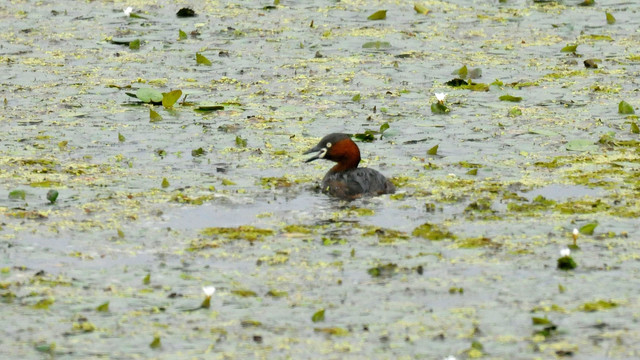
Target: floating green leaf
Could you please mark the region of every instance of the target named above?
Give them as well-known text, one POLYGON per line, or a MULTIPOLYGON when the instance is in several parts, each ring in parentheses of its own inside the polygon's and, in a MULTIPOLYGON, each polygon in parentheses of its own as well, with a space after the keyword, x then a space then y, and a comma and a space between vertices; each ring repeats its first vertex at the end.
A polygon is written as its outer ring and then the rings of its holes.
POLYGON ((519 107, 515 106, 510 109, 509 108, 508 115, 510 117, 516 117, 522 115, 522 111, 519 107))
POLYGON ((197 16, 196 12, 193 9, 184 7, 186 8, 182 8, 176 13, 177 17, 183 18, 188 17, 193 17, 197 16))
POLYGON ((592 140, 582 139, 576 139, 569 141, 566 145, 566 149, 570 151, 594 151, 598 149, 598 147, 592 140))
POLYGON ((430 155, 437 155, 437 151, 438 151, 439 144, 434 146, 433 147, 428 150, 427 149, 427 154, 430 155))
POLYGON ((145 285, 149 285, 150 283, 150 273, 148 273, 143 279, 143 284, 145 285))
POLYGON ((10 192, 9 191, 8 198, 12 200, 25 200, 26 198, 26 192, 23 190, 14 190, 10 192))
POLYGON ((624 101, 622 101, 619 103, 619 107, 618 112, 621 114, 633 114, 635 113, 634 109, 631 105, 624 101))
POLYGON ((224 106, 222 105, 211 103, 200 103, 195 109, 196 111, 205 112, 224 110, 224 106))
POLYGON ((149 109, 150 111, 150 122, 158 122, 162 120, 163 119, 161 115, 160 115, 155 111, 153 109, 149 109))
POLYGON ((384 41, 374 41, 370 42, 367 42, 362 45, 362 48, 371 49, 371 48, 376 49, 390 48, 391 46, 392 45, 388 42, 384 41))
POLYGON ((182 91, 180 90, 174 90, 167 93, 162 93, 163 97, 162 102, 163 107, 168 108, 172 108, 175 103, 179 100, 182 95, 182 91))
POLYGON ((433 114, 446 114, 451 111, 450 110, 447 106, 439 102, 434 102, 436 103, 432 103, 430 107, 433 114))
POLYGON ((596 64, 600 61, 597 59, 585 59, 583 63, 586 68, 598 68, 598 64, 596 64))
POLYGON ((161 346, 161 341, 159 336, 157 335, 155 336, 154 336, 153 340, 149 345, 150 348, 155 349, 160 348, 161 346))
POLYGON ((589 223, 587 224, 582 226, 579 230, 580 233, 586 235, 593 235, 594 231, 598 224, 596 223, 589 223))
POLYGON ((187 38, 187 34, 183 30, 179 29, 179 40, 186 40, 187 38))
POLYGON ((59 194, 57 190, 52 189, 48 191, 46 195, 47 200, 49 200, 52 204, 56 202, 57 199, 59 194))
POLYGON ((196 53, 196 60, 197 64, 206 65, 206 66, 210 66, 212 65, 211 61, 204 56, 199 53, 196 53))
POLYGON ((616 307, 619 305, 613 301, 600 300, 592 302, 586 303, 580 306, 579 310, 586 312, 592 312, 611 309, 616 307))
POLYGON ((107 301, 97 307, 96 310, 96 311, 101 312, 108 312, 109 310, 109 301, 107 301))
POLYGON ((388 122, 386 122, 382 124, 379 129, 379 133, 382 134, 387 130, 391 127, 390 126, 388 122))
POLYGON ((166 177, 165 176, 162 180, 161 185, 162 188, 166 188, 170 186, 170 184, 166 177))
POLYGON ((631 132, 635 134, 639 134, 640 133, 640 129, 636 122, 631 122, 631 132))
POLYGON ((200 148, 194 149, 191 152, 191 153, 193 157, 196 157, 204 155, 205 153, 204 149, 202 147, 198 147, 200 148))
POLYGON ((235 142, 238 147, 246 147, 247 145, 247 140, 240 137, 241 136, 236 136, 235 141, 235 142))
POLYGON ((387 10, 379 10, 372 14, 366 19, 371 20, 382 20, 386 19, 386 16, 387 10))
POLYGON ((322 309, 313 314, 313 315, 311 319, 313 323, 323 321, 325 320, 325 309, 322 309))
POLYGON ((358 94, 357 94, 352 97, 352 101, 357 102, 359 102, 361 100, 361 96, 359 92, 358 94))
POLYGON ((507 94, 499 97, 499 100, 503 101, 514 102, 520 102, 522 99, 522 97, 520 97, 512 96, 507 94))
POLYGON ((576 52, 578 44, 574 45, 568 45, 562 48, 561 51, 562 52, 576 52))
POLYGON ((137 39, 132 41, 129 43, 129 48, 132 50, 138 50, 140 47, 140 41, 141 40, 137 39))
POLYGON ((564 256, 557 259, 557 267, 558 269, 566 271, 575 269, 577 266, 576 262, 569 256, 564 256))
POLYGON ((418 13, 424 15, 428 14, 429 10, 428 8, 427 8, 423 5, 418 3, 414 3, 414 10, 418 13))
POLYGON ((610 13, 606 12, 606 20, 609 25, 614 24, 616 21, 615 17, 610 13))
POLYGON ((161 92, 155 89, 151 88, 141 88, 139 89, 138 89, 135 95, 138 99, 145 103, 158 103, 162 102, 163 96, 161 92))
POLYGON ((468 73, 468 69, 466 65, 463 65, 462 67, 454 71, 454 72, 451 74, 460 76, 461 79, 467 78, 468 73))
POLYGON ((120 133, 118 133, 118 140, 119 142, 123 142, 127 139, 124 138, 126 137, 124 136, 120 133))
POLYGON ((548 136, 559 136, 562 135, 558 133, 550 130, 542 129, 530 129, 529 128, 528 133, 532 134, 548 136))
POLYGON ((478 171, 478 169, 476 168, 474 169, 472 169, 466 172, 467 176, 468 175, 476 176, 478 171))

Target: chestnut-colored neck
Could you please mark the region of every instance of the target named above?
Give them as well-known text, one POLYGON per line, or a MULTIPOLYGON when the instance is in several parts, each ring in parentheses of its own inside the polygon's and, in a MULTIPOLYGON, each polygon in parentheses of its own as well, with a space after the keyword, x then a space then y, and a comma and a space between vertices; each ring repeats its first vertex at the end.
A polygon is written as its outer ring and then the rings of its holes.
POLYGON ((355 143, 350 139, 344 139, 333 145, 328 154, 329 155, 328 159, 338 163, 330 169, 330 172, 340 172, 355 168, 357 168, 361 159, 359 149, 355 143))

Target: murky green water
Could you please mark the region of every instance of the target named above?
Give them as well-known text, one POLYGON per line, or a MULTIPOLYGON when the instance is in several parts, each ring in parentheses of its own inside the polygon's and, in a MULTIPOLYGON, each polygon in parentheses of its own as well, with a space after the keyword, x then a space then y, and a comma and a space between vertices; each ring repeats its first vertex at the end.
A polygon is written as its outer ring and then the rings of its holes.
POLYGON ((636 108, 640 57, 639 6, 634 2, 597 1, 594 6, 579 6, 577 1, 535 3, 527 0, 422 2, 429 14, 417 14, 411 2, 318 1, 288 2, 267 10, 268 3, 207 1, 171 3, 141 0, 128 3, 99 1, 66 3, 15 1, 0 5, 0 99, 0 179, 0 314, 3 320, 0 347, 7 358, 324 358, 439 359, 444 357, 502 359, 626 359, 639 357, 637 332, 640 242, 640 148, 635 117, 617 112, 621 100, 636 108), (329 132, 363 133, 389 123, 389 129, 371 143, 359 143, 365 165, 379 170, 397 183, 398 194, 344 203, 317 192, 317 185, 331 165, 320 161, 305 165, 302 153, 329 132), (171 109, 141 103, 125 94, 146 87, 188 94, 171 109), (579 266, 568 272, 555 268, 561 249, 573 243, 572 230, 597 222, 594 234, 579 234, 572 256, 579 266), (482 72, 473 82, 486 84, 488 91, 474 91, 445 85, 463 65, 482 72), (434 92, 447 92, 448 115, 431 114, 434 92), (200 308, 205 284, 217 287, 209 309, 200 308), (223 105, 225 110, 201 113, 193 109, 205 103, 223 105), (176 11, 187 5, 200 15, 194 18, 177 18, 176 11), (112 41, 137 39, 142 43, 137 51, 112 41), (387 19, 373 22, 366 17, 386 8, 387 19), (45 198, 51 188, 60 192, 54 205, 45 198), (206 56, 212 66, 196 64, 196 52, 206 56), (498 100, 504 94, 523 98, 517 103, 498 100), (598 69, 584 68, 585 59, 597 59, 598 69), (124 17, 127 5, 144 18, 124 17), (150 123, 150 107, 163 118, 150 123), (377 41, 381 48, 363 48, 363 44, 377 41), (577 43, 575 53, 560 50, 577 43), (311 318, 324 308, 324 319, 311 318), (426 234, 425 222, 437 230, 426 234), (436 156, 426 152, 439 144, 436 156), (608 25, 607 12, 616 18, 608 25))

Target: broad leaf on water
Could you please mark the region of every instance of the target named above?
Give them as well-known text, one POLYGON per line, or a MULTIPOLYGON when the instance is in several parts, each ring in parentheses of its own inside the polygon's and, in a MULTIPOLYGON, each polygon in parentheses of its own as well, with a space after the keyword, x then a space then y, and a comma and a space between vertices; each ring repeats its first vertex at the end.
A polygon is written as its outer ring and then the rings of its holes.
POLYGON ((418 13, 424 15, 428 14, 429 10, 428 8, 427 8, 423 5, 418 3, 414 3, 414 10, 418 13))
POLYGON ((468 69, 466 65, 465 65, 460 68, 456 70, 451 74, 455 75, 459 75, 458 76, 463 79, 467 77, 468 73, 468 69))
POLYGON ((562 48, 561 51, 562 52, 576 52, 578 44, 574 45, 568 45, 562 48))
POLYGON ((438 147, 439 149, 439 144, 434 146, 433 147, 428 150, 427 149, 427 154, 430 155, 437 155, 438 147))
POLYGON ((508 116, 511 117, 516 117, 522 115, 522 111, 519 107, 515 106, 508 111, 508 116))
POLYGON ((384 41, 373 41, 371 42, 363 43, 362 48, 371 49, 377 49, 390 48, 391 46, 392 45, 388 42, 384 41))
POLYGON ((180 90, 174 90, 172 91, 167 93, 163 93, 162 105, 166 108, 172 108, 175 103, 179 100, 182 95, 182 91, 180 90))
POLYGON ((235 142, 238 147, 246 147, 247 145, 247 140, 240 137, 241 136, 236 136, 235 141, 235 142))
POLYGON ((531 134, 541 135, 548 136, 560 136, 560 134, 556 132, 550 130, 542 129, 530 129, 527 131, 531 134))
POLYGON ((640 134, 640 129, 636 122, 631 122, 631 124, 630 131, 635 134, 640 134))
POLYGON ((149 112, 150 118, 150 122, 158 122, 162 120, 163 119, 162 116, 152 109, 150 109, 150 114, 149 112))
POLYGON ((522 97, 520 97, 512 96, 507 94, 499 97, 499 100, 503 101, 514 102, 520 102, 522 99, 522 97))
POLYGON ((379 133, 381 134, 385 132, 386 130, 390 128, 390 126, 388 122, 386 122, 382 124, 379 129, 379 133))
POLYGON ((608 24, 614 24, 616 21, 615 17, 610 13, 606 12, 606 20, 608 24))
POLYGON ((593 235, 594 231, 598 224, 596 223, 588 223, 590 224, 583 225, 579 230, 580 233, 586 235, 593 235))
POLYGON ((597 63, 601 61, 597 59, 585 59, 583 63, 586 68, 598 68, 598 64, 597 63))
POLYGON ((322 309, 313 314, 312 319, 311 317, 312 322, 317 322, 326 320, 325 319, 325 309, 322 309))
POLYGON ((151 103, 149 102, 158 103, 162 102, 163 96, 161 92, 155 89, 151 88, 139 88, 136 93, 136 97, 140 100, 145 103, 151 103))
POLYGON ((108 312, 109 310, 109 301, 107 301, 97 307, 96 310, 96 311, 101 312, 108 312))
POLYGON ((210 60, 203 55, 199 54, 201 53, 196 53, 196 60, 197 64, 203 64, 201 65, 211 66, 212 64, 210 60))
POLYGON ((137 39, 132 41, 129 43, 129 48, 132 50, 138 50, 140 47, 140 41, 141 40, 137 39))
POLYGON ((186 40, 187 38, 187 34, 183 30, 179 29, 179 39, 177 40, 186 40))
POLYGON ((450 110, 447 106, 438 102, 436 102, 431 104, 431 110, 433 114, 446 114, 451 111, 450 110))
POLYGON ((125 136, 120 133, 118 133, 118 141, 120 142, 124 142, 126 140, 125 136))
POLYGON ((619 103, 619 107, 618 112, 621 114, 633 114, 635 113, 634 109, 631 105, 624 101, 622 101, 619 103))
POLYGON ((593 142, 595 141, 584 139, 577 139, 569 141, 566 145, 566 150, 573 151, 593 151, 598 150, 598 146, 593 142))
POLYGON ((358 94, 354 95, 351 100, 355 102, 359 102, 361 100, 361 96, 359 92, 358 94))
POLYGON ((386 16, 387 10, 379 10, 372 14, 366 19, 371 20, 382 20, 386 19, 386 16))
POLYGON ((164 188, 166 188, 170 186, 170 184, 166 177, 164 177, 161 183, 161 187, 164 188))
POLYGON ((186 17, 193 17, 197 16, 196 12, 193 9, 185 7, 186 8, 182 8, 176 13, 177 17, 185 18, 186 17))
POLYGON ((56 202, 57 199, 59 194, 57 190, 52 189, 48 191, 46 195, 47 200, 49 200, 52 204, 56 202))
POLYGON ((203 102, 203 103, 198 104, 198 105, 195 109, 196 111, 207 112, 222 110, 224 110, 224 106, 219 104, 203 102))
POLYGON ((25 200, 26 196, 26 192, 23 190, 14 190, 10 192, 9 191, 8 198, 14 200, 25 200))

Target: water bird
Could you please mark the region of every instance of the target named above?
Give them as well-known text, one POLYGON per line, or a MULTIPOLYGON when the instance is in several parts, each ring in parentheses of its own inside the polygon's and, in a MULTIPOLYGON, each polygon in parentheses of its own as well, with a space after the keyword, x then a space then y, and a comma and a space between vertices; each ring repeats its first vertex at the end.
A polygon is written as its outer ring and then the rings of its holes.
POLYGON ((323 137, 316 146, 308 150, 304 154, 316 153, 315 155, 305 161, 307 163, 319 159, 329 160, 338 163, 327 172, 322 181, 321 188, 324 193, 343 199, 354 199, 367 196, 375 196, 385 194, 393 194, 396 186, 377 170, 366 168, 357 168, 361 159, 359 148, 351 139, 349 135, 341 133, 333 133, 323 137))

